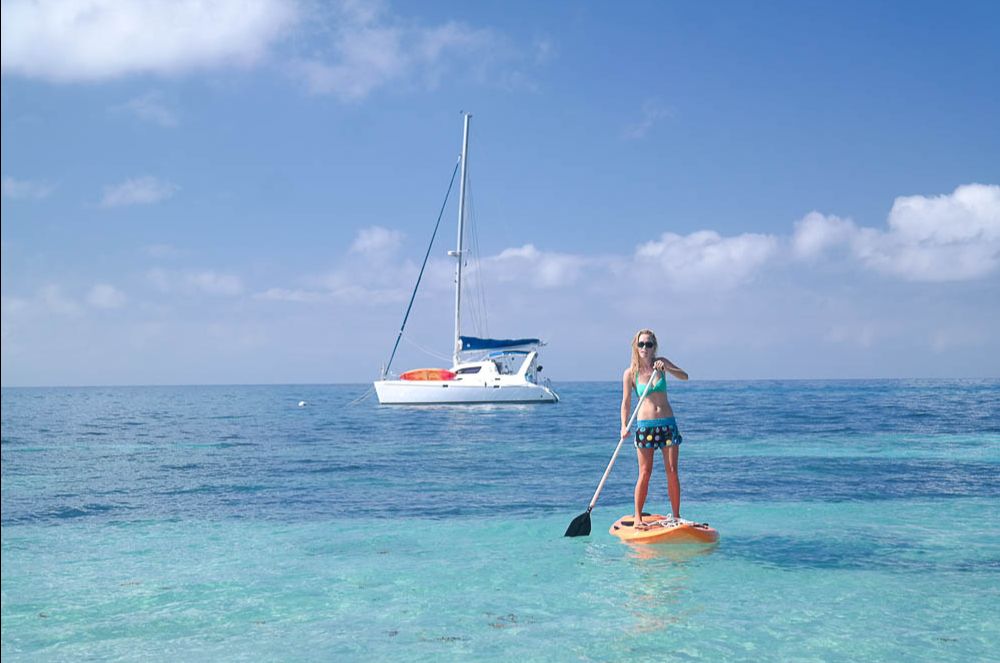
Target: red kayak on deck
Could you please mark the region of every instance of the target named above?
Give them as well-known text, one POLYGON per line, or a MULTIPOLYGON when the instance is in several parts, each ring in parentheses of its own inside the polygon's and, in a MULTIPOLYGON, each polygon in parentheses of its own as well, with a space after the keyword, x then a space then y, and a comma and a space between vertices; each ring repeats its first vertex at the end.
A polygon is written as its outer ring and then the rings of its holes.
POLYGON ((401 380, 416 381, 448 381, 456 379, 456 374, 448 369, 430 368, 408 370, 399 376, 401 380))

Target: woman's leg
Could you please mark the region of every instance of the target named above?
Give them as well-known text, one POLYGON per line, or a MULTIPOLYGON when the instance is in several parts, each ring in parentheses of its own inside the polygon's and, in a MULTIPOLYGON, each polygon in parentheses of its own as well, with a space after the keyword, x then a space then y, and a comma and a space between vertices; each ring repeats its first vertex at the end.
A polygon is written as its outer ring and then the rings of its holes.
POLYGON ((654 450, 650 448, 637 448, 638 470, 638 475, 634 495, 635 521, 636 525, 642 524, 642 510, 647 496, 649 483, 653 466, 654 450))
POLYGON ((674 445, 663 448, 664 464, 665 464, 668 488, 668 493, 671 505, 672 513, 675 518, 680 518, 680 510, 681 492, 678 474, 679 445, 674 445))

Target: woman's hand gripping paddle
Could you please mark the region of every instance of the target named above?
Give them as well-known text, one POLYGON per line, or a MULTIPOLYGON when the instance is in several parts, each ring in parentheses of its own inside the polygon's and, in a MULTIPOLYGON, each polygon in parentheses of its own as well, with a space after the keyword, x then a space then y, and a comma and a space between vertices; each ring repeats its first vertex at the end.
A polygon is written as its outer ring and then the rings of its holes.
MULTIPOLYGON (((566 537, 588 536, 591 531, 591 521, 590 514, 595 505, 615 462, 624 441, 628 436, 628 432, 620 438, 617 446, 586 511, 575 518, 570 524, 565 533, 566 537)), ((626 430, 630 429, 658 371, 654 369, 635 408, 626 425, 626 430)))

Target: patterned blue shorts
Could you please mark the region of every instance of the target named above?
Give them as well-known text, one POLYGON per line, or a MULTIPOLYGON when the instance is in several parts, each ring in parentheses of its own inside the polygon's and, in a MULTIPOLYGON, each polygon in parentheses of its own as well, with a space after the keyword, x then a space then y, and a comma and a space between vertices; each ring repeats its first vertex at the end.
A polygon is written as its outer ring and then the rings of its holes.
POLYGON ((639 420, 635 436, 635 445, 637 449, 645 448, 656 449, 661 449, 665 447, 680 445, 683 439, 679 431, 674 417, 649 420, 639 420))

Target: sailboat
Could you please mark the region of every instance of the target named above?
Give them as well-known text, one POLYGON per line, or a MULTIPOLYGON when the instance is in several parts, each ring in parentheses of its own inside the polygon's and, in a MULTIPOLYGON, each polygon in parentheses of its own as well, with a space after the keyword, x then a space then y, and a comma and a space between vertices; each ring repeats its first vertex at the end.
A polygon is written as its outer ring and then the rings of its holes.
POLYGON ((500 403, 555 403, 560 399, 547 379, 541 378, 538 349, 545 344, 537 338, 495 339, 462 335, 462 290, 466 204, 467 167, 471 113, 464 116, 458 220, 457 248, 447 253, 456 259, 454 349, 451 368, 420 368, 406 371, 395 377, 390 377, 389 370, 416 294, 415 288, 392 354, 379 379, 373 383, 380 404, 392 405, 500 403))

